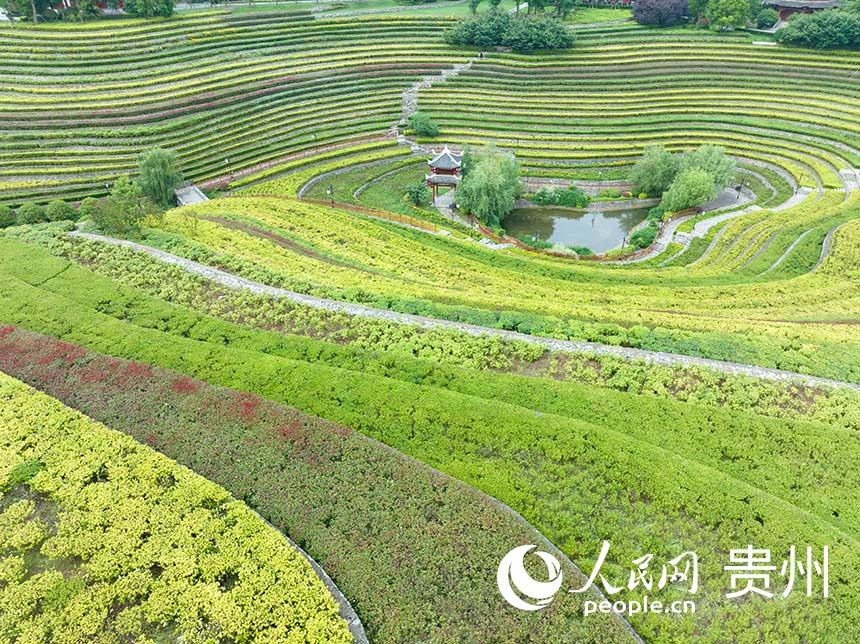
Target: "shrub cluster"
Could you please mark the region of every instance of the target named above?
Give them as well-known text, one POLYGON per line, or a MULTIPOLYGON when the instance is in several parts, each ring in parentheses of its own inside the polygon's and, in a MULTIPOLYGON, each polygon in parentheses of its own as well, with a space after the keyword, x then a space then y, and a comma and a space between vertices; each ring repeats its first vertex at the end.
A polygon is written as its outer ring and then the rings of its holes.
POLYGON ((575 35, 558 20, 548 16, 533 16, 517 17, 495 9, 486 13, 464 19, 446 32, 444 38, 449 44, 484 48, 509 47, 518 51, 527 51, 567 49, 574 45, 575 35))
POLYGON ((776 39, 780 43, 818 49, 855 49, 860 48, 860 14, 844 10, 826 10, 807 14, 797 14, 791 17, 786 26, 776 32, 776 39))
MULTIPOLYGON (((0 629, 7 641, 64 642, 242 641, 251 644, 284 644, 295 642, 345 644, 353 640, 332 596, 306 560, 284 538, 224 490, 165 457, 0 373, 0 560, 0 629)), ((86 355, 82 349, 61 343, 40 343, 49 346, 69 364, 86 355)), ((146 371, 139 365, 125 364, 126 382, 146 371)), ((148 419, 138 418, 138 428, 145 429, 148 419)), ((97 381, 103 374, 89 372, 89 377, 97 381)))
POLYGON ((556 205, 568 207, 582 208, 586 206, 589 200, 587 195, 577 187, 573 185, 566 188, 549 188, 543 187, 534 195, 532 199, 536 204, 543 205, 556 205))
POLYGON ((639 24, 664 26, 678 23, 683 20, 687 12, 688 4, 688 0, 635 0, 632 5, 632 13, 633 17, 639 24))

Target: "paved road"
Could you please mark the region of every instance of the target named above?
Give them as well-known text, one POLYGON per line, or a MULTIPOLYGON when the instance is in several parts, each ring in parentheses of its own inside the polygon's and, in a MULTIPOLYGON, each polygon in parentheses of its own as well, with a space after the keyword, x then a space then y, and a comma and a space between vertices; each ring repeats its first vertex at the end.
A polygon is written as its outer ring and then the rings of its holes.
POLYGON ((424 328, 436 328, 453 329, 478 336, 483 335, 495 336, 542 346, 552 351, 609 355, 629 360, 641 360, 651 364, 702 367, 734 375, 742 375, 779 382, 798 382, 814 386, 822 386, 860 391, 860 385, 776 369, 669 353, 621 347, 590 342, 554 339, 468 324, 372 308, 367 306, 312 296, 274 287, 257 282, 147 246, 133 242, 80 232, 70 234, 129 248, 149 255, 167 263, 178 266, 191 273, 230 288, 250 290, 255 293, 284 298, 302 305, 364 317, 388 320, 392 322, 424 328))

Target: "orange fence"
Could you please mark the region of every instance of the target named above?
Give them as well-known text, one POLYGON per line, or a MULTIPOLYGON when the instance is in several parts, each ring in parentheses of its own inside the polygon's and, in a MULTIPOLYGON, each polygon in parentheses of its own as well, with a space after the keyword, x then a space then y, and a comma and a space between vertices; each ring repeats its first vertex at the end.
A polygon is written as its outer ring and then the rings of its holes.
POLYGON ((306 198, 301 198, 301 201, 335 208, 349 211, 412 226, 433 232, 437 232, 438 228, 434 223, 404 215, 369 208, 359 205, 327 200, 322 200, 306 198))

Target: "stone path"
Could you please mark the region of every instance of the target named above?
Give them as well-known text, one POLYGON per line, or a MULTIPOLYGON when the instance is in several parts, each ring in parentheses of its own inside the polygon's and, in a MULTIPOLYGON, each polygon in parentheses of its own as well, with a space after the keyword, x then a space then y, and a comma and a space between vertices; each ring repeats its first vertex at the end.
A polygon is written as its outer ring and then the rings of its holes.
POLYGON ((272 297, 283 298, 301 305, 368 318, 380 319, 422 328, 452 329, 477 336, 486 335, 521 341, 560 352, 608 355, 628 360, 641 360, 647 363, 676 367, 701 367, 729 374, 746 376, 780 382, 797 382, 812 386, 820 386, 860 391, 860 385, 776 369, 670 353, 628 348, 583 341, 563 340, 529 335, 516 332, 378 309, 363 305, 322 298, 294 292, 260 283, 151 247, 129 241, 74 231, 68 234, 128 248, 145 253, 166 263, 178 266, 191 273, 229 288, 247 290, 272 297))
MULTIPOLYGON (((684 223, 701 215, 697 213, 671 219, 662 229, 648 253, 637 257, 605 263, 622 264, 630 264, 642 262, 656 257, 663 253, 673 241, 683 244, 684 248, 660 264, 666 264, 686 250, 694 237, 702 237, 715 225, 727 219, 740 216, 752 210, 759 209, 754 205, 741 210, 729 212, 702 220, 696 223, 691 233, 676 233, 677 229, 684 223)), ((716 213, 751 200, 754 196, 744 189, 742 196, 745 201, 737 201, 737 191, 731 189, 727 189, 703 207, 716 213)))
POLYGON ((805 236, 809 234, 814 229, 809 229, 800 235, 787 249, 771 266, 759 275, 764 275, 777 268, 794 249, 802 240, 805 236))
POLYGON ((475 59, 471 58, 465 63, 455 64, 452 68, 443 70, 437 75, 426 76, 414 83, 402 93, 402 116, 399 125, 404 126, 407 124, 409 117, 417 112, 418 102, 418 94, 421 89, 426 89, 432 87, 434 83, 445 82, 448 78, 455 77, 464 71, 470 70, 475 59))
POLYGON ((816 271, 823 263, 830 251, 833 241, 833 237, 838 229, 846 224, 842 223, 829 230, 824 239, 820 256, 816 264, 810 272, 816 271))
MULTIPOLYGON (((675 242, 683 244, 683 248, 676 254, 660 263, 661 266, 669 263, 688 250, 693 238, 704 238, 710 230, 726 221, 757 210, 761 210, 760 206, 752 205, 741 210, 729 212, 702 220, 696 223, 691 233, 678 233, 674 238, 675 242)), ((770 208, 773 213, 790 208, 802 202, 812 192, 811 188, 804 187, 797 190, 793 196, 778 206, 770 208)), ((692 266, 703 260, 710 252, 718 240, 718 236, 711 243, 704 253, 694 262, 687 266, 692 266)))

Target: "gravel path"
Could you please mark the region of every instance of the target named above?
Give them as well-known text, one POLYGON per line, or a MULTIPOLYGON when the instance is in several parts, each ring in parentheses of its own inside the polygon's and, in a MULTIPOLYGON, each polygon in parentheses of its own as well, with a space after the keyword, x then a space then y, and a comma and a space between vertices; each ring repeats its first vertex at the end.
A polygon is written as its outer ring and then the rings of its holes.
MULTIPOLYGON (((695 213, 670 220, 665 226, 664 226, 647 254, 628 259, 604 263, 630 264, 641 262, 657 257, 666 250, 670 243, 674 240, 677 229, 684 223, 700 215, 695 213)), ((694 237, 703 237, 712 226, 728 218, 736 217, 759 207, 751 206, 747 209, 717 215, 698 222, 691 233, 679 236, 678 242, 684 244, 684 248, 666 261, 670 261, 686 250, 694 237)), ((705 209, 716 213, 727 208, 732 208, 754 199, 754 195, 745 189, 742 192, 743 201, 738 200, 738 196, 735 190, 726 189, 711 202, 705 205, 705 209)))
POLYGON ((312 296, 266 285, 147 246, 133 242, 80 232, 73 232, 69 234, 128 248, 146 253, 167 263, 178 266, 191 273, 230 288, 250 290, 255 293, 284 298, 301 305, 370 318, 387 320, 395 323, 427 328, 453 329, 477 336, 486 335, 521 341, 544 347, 552 351, 613 356, 629 360, 642 360, 647 363, 676 367, 690 366, 707 368, 728 374, 741 375, 781 382, 798 382, 813 386, 822 386, 860 391, 860 385, 776 369, 663 352, 620 347, 583 341, 562 340, 530 335, 504 330, 372 308, 367 306, 312 296))
POLYGON ((779 266, 794 249, 813 229, 809 229, 800 235, 774 263, 768 268, 759 275, 765 275, 779 266))
POLYGON ((814 272, 819 268, 826 258, 832 245, 835 232, 845 224, 843 223, 832 228, 826 235, 822 247, 821 253, 817 263, 810 272, 814 272))

